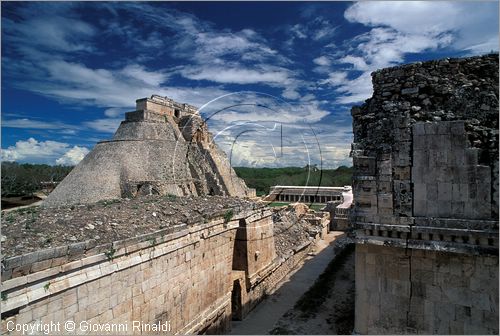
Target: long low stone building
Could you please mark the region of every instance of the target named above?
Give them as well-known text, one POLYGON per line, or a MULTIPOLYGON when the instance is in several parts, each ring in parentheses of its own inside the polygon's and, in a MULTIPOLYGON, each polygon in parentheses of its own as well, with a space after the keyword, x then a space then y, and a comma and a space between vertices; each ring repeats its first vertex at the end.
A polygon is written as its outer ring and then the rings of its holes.
POLYGON ((271 187, 270 194, 264 200, 271 201, 296 202, 311 203, 319 203, 336 202, 343 203, 343 193, 351 189, 351 186, 339 187, 299 186, 278 186, 271 187))

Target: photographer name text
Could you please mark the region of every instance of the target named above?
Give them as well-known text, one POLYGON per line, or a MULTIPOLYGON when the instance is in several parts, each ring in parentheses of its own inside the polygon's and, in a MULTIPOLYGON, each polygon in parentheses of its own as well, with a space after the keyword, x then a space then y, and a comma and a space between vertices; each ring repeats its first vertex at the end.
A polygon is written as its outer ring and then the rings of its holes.
POLYGON ((122 323, 92 323, 88 321, 82 321, 77 323, 73 321, 59 322, 52 322, 44 323, 38 322, 22 324, 15 323, 14 321, 9 321, 6 325, 8 331, 11 332, 21 333, 25 335, 45 334, 46 335, 56 333, 73 333, 77 334, 84 333, 117 333, 138 332, 171 333, 171 326, 170 321, 151 323, 145 323, 141 321, 125 321, 122 323))

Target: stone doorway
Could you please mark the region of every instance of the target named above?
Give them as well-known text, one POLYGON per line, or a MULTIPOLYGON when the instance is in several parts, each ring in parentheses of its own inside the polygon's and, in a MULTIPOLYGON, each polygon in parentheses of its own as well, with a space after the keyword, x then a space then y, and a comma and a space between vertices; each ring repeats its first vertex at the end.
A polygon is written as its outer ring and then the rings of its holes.
POLYGON ((242 303, 241 290, 241 286, 239 280, 234 280, 233 285, 231 300, 232 321, 233 320, 241 321, 243 317, 242 314, 242 303))

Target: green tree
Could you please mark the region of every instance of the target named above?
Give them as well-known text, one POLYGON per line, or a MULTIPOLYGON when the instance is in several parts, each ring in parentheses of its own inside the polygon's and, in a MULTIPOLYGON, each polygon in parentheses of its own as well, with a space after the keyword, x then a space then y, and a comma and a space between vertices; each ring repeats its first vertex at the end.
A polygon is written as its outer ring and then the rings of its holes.
POLYGON ((70 166, 52 166, 44 164, 31 164, 27 163, 21 164, 14 162, 2 162, 1 167, 2 172, 1 181, 1 193, 2 197, 11 196, 18 196, 31 195, 35 192, 41 189, 41 182, 59 182, 74 168, 70 166))

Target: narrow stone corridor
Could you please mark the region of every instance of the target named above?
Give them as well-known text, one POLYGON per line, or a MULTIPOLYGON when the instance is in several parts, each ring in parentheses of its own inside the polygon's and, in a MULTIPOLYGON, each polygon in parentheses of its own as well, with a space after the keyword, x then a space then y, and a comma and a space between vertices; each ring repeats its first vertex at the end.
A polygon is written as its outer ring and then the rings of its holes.
POLYGON ((276 324, 282 317, 286 313, 293 308, 302 295, 308 291, 318 278, 325 270, 338 252, 334 242, 338 239, 344 239, 344 234, 340 232, 330 232, 325 240, 319 241, 317 246, 316 255, 308 257, 300 268, 297 268, 296 272, 288 276, 277 290, 260 303, 243 321, 232 321, 232 328, 230 334, 237 335, 262 334, 268 334, 274 329, 276 324))

